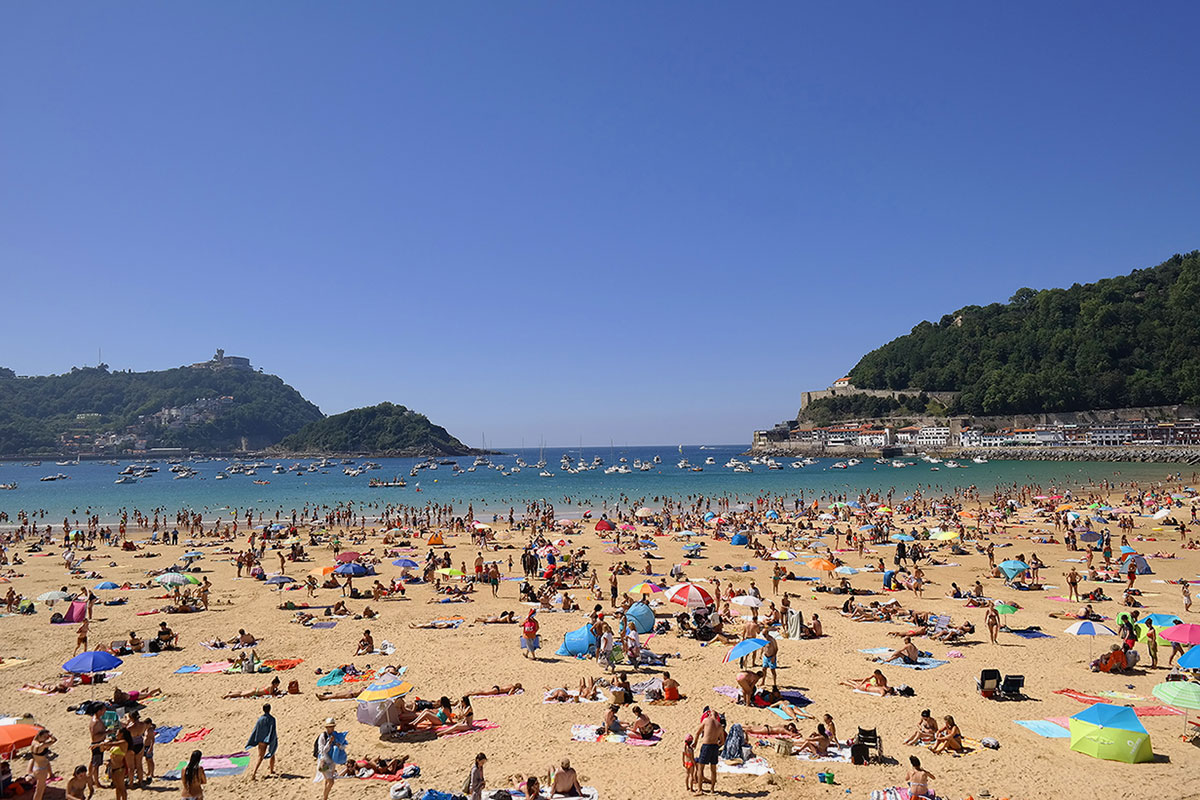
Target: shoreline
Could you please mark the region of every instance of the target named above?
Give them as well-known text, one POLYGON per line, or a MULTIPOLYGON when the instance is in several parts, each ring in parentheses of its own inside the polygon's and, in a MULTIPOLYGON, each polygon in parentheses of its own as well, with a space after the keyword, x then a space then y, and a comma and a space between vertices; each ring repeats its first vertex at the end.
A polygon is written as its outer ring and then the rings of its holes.
MULTIPOLYGON (((916 457, 921 451, 940 458, 967 460, 977 457, 1000 461, 1033 461, 1178 464, 1200 466, 1200 446, 1177 447, 1173 446, 1099 446, 1041 447, 1027 446, 988 448, 978 447, 942 448, 922 451, 905 447, 904 454, 894 458, 903 459, 916 457)), ((806 456, 830 458, 853 457, 880 458, 880 447, 849 447, 827 448, 822 445, 798 444, 786 447, 751 448, 744 453, 749 456, 765 456, 789 458, 806 456)))

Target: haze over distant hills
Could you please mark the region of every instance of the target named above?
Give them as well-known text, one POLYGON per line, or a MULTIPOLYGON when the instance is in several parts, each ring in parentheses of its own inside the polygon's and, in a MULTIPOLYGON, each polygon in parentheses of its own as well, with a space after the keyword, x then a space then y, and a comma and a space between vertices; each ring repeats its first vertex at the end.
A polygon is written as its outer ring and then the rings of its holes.
POLYGON ((292 437, 289 449, 372 454, 450 455, 471 452, 461 442, 422 415, 389 403, 325 418, 319 408, 278 377, 254 369, 248 359, 226 355, 220 350, 208 361, 163 371, 110 371, 107 365, 77 368, 61 375, 19 377, 10 369, 0 367, 0 455, 13 456, 47 453, 121 454, 165 446, 203 452, 230 452, 268 448, 292 437))

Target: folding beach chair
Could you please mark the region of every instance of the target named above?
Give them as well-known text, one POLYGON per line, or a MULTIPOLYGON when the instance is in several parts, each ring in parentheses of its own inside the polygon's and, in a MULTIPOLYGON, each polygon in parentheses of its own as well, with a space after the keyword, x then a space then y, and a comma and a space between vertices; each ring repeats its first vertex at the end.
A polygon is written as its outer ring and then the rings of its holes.
POLYGON ((882 739, 876 729, 866 729, 859 727, 852 748, 863 748, 868 755, 874 753, 873 757, 881 763, 884 757, 882 746, 882 739))
POLYGON ((931 617, 930 616, 927 636, 943 633, 947 630, 951 622, 951 615, 936 615, 931 617))
POLYGON ((1023 675, 1006 675, 1003 680, 999 688, 998 693, 1001 699, 1026 699, 1023 690, 1025 679, 1023 675))
POLYGON ((999 670, 993 669, 983 669, 977 681, 977 689, 983 697, 990 699, 994 697, 999 689, 1001 682, 1001 674, 999 670))

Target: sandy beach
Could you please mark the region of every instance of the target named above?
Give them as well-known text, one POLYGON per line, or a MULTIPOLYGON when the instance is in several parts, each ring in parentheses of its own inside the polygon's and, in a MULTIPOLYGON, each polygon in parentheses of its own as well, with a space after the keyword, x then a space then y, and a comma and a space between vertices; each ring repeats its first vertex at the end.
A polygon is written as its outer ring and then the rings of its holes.
MULTIPOLYGON (((884 764, 817 763, 779 754, 750 735, 756 754, 774 771, 766 775, 718 774, 717 791, 725 796, 868 797, 871 791, 904 784, 910 754, 920 756, 939 797, 1092 798, 1099 790, 1109 797, 1200 797, 1196 746, 1181 739, 1185 718, 1167 711, 1141 718, 1153 744, 1156 761, 1129 765, 1070 751, 1068 738, 1044 738, 1014 722, 1068 717, 1086 708, 1067 689, 1137 708, 1161 706, 1150 692, 1169 671, 1150 668, 1141 642, 1142 662, 1131 675, 1090 672, 1087 664, 1117 640, 1073 636, 1063 632, 1072 621, 1049 616, 1074 612, 1083 604, 1066 602, 1066 573, 1073 565, 1086 575, 1083 550, 1069 551, 1048 512, 1132 519, 1133 530, 1092 523, 1096 530, 1111 530, 1115 551, 1123 532, 1154 573, 1137 576, 1141 610, 1199 619, 1184 610, 1180 585, 1200 573, 1200 550, 1186 549, 1194 496, 1179 489, 1170 515, 1188 526, 1184 537, 1152 516, 1157 505, 1122 515, 1112 510, 1128 506, 1124 487, 1105 496, 1111 511, 1086 513, 1099 496, 1021 502, 1006 520, 988 518, 993 498, 858 499, 863 514, 850 507, 803 509, 802 521, 783 500, 752 506, 748 512, 711 506, 727 523, 703 522, 709 507, 688 504, 694 514, 643 518, 614 553, 612 534, 595 530, 596 518, 541 532, 561 555, 583 548, 604 600, 593 599, 585 585, 568 589, 581 611, 538 612, 542 647, 535 662, 518 649, 520 625, 474 624, 476 618, 512 611, 522 620, 531 608, 518 599, 522 554, 532 532, 492 524, 492 542, 483 557, 498 561, 503 578, 496 598, 485 584, 469 595, 472 603, 429 604, 436 594, 429 583, 408 583, 404 599, 347 599, 348 609, 358 615, 368 605, 380 613, 376 620, 337 619, 334 627, 311 628, 295 622, 281 602, 321 606, 343 599, 341 589, 319 589, 314 599, 303 588, 284 591, 249 577, 239 578, 227 545, 237 553, 248 549, 245 529, 228 542, 210 532, 191 538, 182 529, 179 545, 144 544, 135 552, 99 544, 80 565, 102 577, 70 575, 62 559, 61 530, 40 554, 26 552, 30 541, 10 542, 7 553, 21 555, 4 589, 32 598, 64 586, 72 593, 108 580, 118 584, 147 582, 147 570, 164 569, 189 550, 204 553, 194 574, 212 582, 209 611, 187 614, 150 613, 170 603, 163 588, 97 591, 100 600, 127 599, 124 605, 96 605, 90 628, 90 648, 127 638, 131 631, 149 639, 163 620, 178 634, 181 649, 127 657, 108 686, 76 686, 66 694, 34 694, 20 688, 62 677, 61 665, 71 657, 77 624, 50 625, 53 610, 38 602, 35 615, 7 615, 1 620, 0 712, 31 715, 59 739, 53 748, 55 774, 46 796, 59 797, 76 764, 88 764, 88 719, 67 708, 114 690, 162 689, 140 712, 160 728, 211 729, 200 741, 156 745, 157 773, 161 776, 199 747, 206 756, 241 752, 260 712, 261 700, 221 698, 224 694, 266 686, 273 676, 176 672, 230 657, 198 644, 245 630, 260 639, 256 653, 264 659, 303 659, 278 675, 299 682, 299 693, 271 699, 280 739, 279 776, 211 776, 205 796, 276 798, 320 797, 322 787, 314 784, 313 741, 327 716, 348 733, 349 756, 404 757, 421 768, 410 782, 416 796, 429 787, 457 793, 478 751, 486 753, 488 788, 512 788, 511 775, 541 775, 565 756, 602 798, 687 797, 680 759, 685 735, 695 733, 707 705, 747 728, 783 723, 768 709, 750 709, 713 690, 734 685, 737 665, 721 663, 730 644, 678 636, 673 617, 683 607, 653 597, 658 620, 671 620, 672 630, 643 639, 644 647, 667 656, 666 667, 645 667, 630 674, 634 684, 668 669, 687 698, 674 705, 649 705, 637 699, 664 732, 657 746, 572 741, 572 725, 600 723, 606 704, 543 704, 545 690, 611 676, 596 661, 555 654, 566 633, 586 624, 596 601, 611 619, 610 569, 626 561, 634 572, 617 577, 621 593, 643 580, 670 586, 667 571, 681 564, 690 581, 760 589, 764 612, 787 592, 807 622, 817 613, 823 623, 823 637, 803 640, 780 639, 778 684, 813 701, 802 709, 817 718, 798 723, 801 733, 811 734, 823 714, 832 715, 838 739, 877 727, 883 739, 884 764), (909 622, 855 622, 837 611, 847 596, 813 591, 837 581, 806 563, 819 554, 805 548, 824 529, 820 548, 858 571, 882 561, 892 570, 894 546, 866 543, 863 554, 846 546, 845 531, 885 522, 907 532, 962 523, 964 538, 920 543, 931 546, 934 563, 919 562, 926 582, 921 597, 909 590, 882 592, 882 575, 864 570, 850 577, 858 602, 895 601, 905 608, 973 623, 976 632, 952 643, 915 636, 914 644, 942 663, 930 670, 873 664, 865 649, 898 647, 909 622), (524 693, 474 699, 475 717, 498 725, 451 738, 381 741, 379 730, 356 721, 356 701, 316 701, 318 674, 350 662, 363 670, 403 664, 416 698, 457 700, 464 692, 520 682, 524 693), (937 720, 951 713, 970 745, 967 755, 934 754, 904 743, 928 708, 937 720), (1004 619, 1011 628, 1037 627, 1046 637, 1024 638, 1004 629, 991 645, 982 608, 947 596, 953 582, 965 590, 981 580, 986 597, 1020 606, 1004 619), (995 561, 1037 554, 1041 590, 1018 591, 990 573, 985 547, 993 543, 995 561), (986 700, 975 690, 983 668, 1025 676, 1026 700, 986 700), (914 697, 874 697, 842 686, 838 682, 869 675, 877 665, 892 686, 911 686, 914 697), (773 561, 727 537, 746 528, 768 553, 787 547, 797 560, 773 561), (395 644, 395 654, 355 656, 361 635, 395 644), (409 624, 463 616, 457 629, 412 629, 409 624), (777 594, 770 576, 779 562, 798 577, 820 580, 780 580, 777 594), (653 542, 648 576, 636 539, 653 542), (702 541, 702 556, 687 559, 684 544, 702 541), (835 785, 818 783, 818 772, 833 771, 835 785), (978 745, 984 737, 999 741, 999 749, 978 745), (679 537, 686 525, 702 535, 679 537)), ((391 562, 401 556, 424 564, 429 533, 394 534, 388 545, 378 524, 354 544, 352 531, 340 531, 340 549, 364 552, 385 584, 401 573, 391 562)), ((299 529, 310 561, 287 562, 286 573, 301 580, 315 569, 336 565, 328 542, 309 547, 309 528, 299 529)), ((439 531, 446 545, 435 550, 470 568, 479 552, 468 532, 439 531)), ((331 797, 387 797, 389 781, 338 779, 331 797)), ((1125 582, 1079 584, 1117 599, 1092 604, 1114 629, 1125 582)), ((179 796, 179 782, 160 779, 130 796, 179 796)), ((267 577, 278 574, 279 560, 272 541, 262 562, 267 577)), ((131 528, 130 541, 144 542, 151 537, 131 528)), ((375 578, 356 578, 355 586, 368 590, 375 578)), ((28 762, 19 756, 14 773, 24 774, 28 762)), ((618 713, 623 722, 632 722, 628 705, 618 713)), ((1160 665, 1165 665, 1170 647, 1159 648, 1160 665)), ((740 616, 725 627, 736 634, 740 616)))

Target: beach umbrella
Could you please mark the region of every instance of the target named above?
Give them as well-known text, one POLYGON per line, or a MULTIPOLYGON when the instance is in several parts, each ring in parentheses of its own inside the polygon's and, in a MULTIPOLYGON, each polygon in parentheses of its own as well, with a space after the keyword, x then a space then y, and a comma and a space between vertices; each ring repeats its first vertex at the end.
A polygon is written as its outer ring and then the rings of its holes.
POLYGON ((633 586, 629 591, 632 594, 642 594, 662 592, 664 587, 662 587, 650 582, 641 582, 633 586))
POLYGON ((169 572, 158 576, 154 579, 161 585, 168 586, 177 586, 189 583, 187 576, 177 572, 169 572))
POLYGON ((352 562, 345 563, 333 570, 334 574, 347 575, 351 577, 361 577, 369 574, 369 570, 361 564, 352 562))
POLYGON ((867 524, 859 527, 858 531, 868 531, 875 530, 877 526, 873 524, 867 524))
POLYGON ((456 568, 441 568, 435 571, 443 575, 457 577, 465 576, 464 572, 456 568))
POLYGON ((769 642, 765 639, 755 638, 751 638, 739 642, 726 653, 722 660, 724 664, 737 660, 747 655, 767 646, 769 642))
POLYGON ((204 554, 198 551, 191 551, 184 554, 180 558, 187 559, 198 559, 202 558, 204 554))
POLYGON ((750 608, 757 608, 762 606, 762 600, 752 595, 740 595, 731 599, 731 603, 750 608))
POLYGON ((94 588, 96 590, 109 590, 118 589, 119 585, 114 582, 110 581, 105 581, 95 585, 94 588))
POLYGON ((1200 710, 1200 688, 1197 684, 1186 681, 1172 681, 1159 684, 1153 687, 1152 694, 1157 698, 1176 708, 1188 710, 1200 710))
POLYGON ((1136 549, 1127 545, 1122 545, 1119 552, 1123 555, 1127 555, 1137 553, 1136 549))
POLYGON ((356 697, 361 702, 375 702, 402 697, 413 691, 413 685, 393 675, 389 675, 372 683, 356 697))
POLYGON ((772 554, 772 558, 776 560, 790 560, 796 557, 794 554, 786 550, 779 550, 772 554))
POLYGON ((772 509, 765 513, 765 517, 768 519, 778 520, 779 516, 778 512, 772 509))
POLYGON ((690 530, 679 531, 678 536, 689 537, 700 535, 702 535, 690 530))
POLYGON ((479 521, 473 522, 473 528, 476 530, 491 530, 491 526, 485 523, 479 521))
POLYGON ((855 568, 848 566, 845 565, 837 567, 834 571, 835 573, 848 576, 857 574, 859 571, 855 568))
POLYGON ((1099 636, 1118 635, 1112 629, 1102 624, 1090 621, 1081 621, 1073 624, 1064 630, 1066 633, 1078 636, 1089 636, 1089 659, 1090 659, 1094 644, 1094 637, 1099 636))
POLYGON ((959 538, 960 535, 958 531, 954 530, 944 530, 931 534, 930 539, 938 541, 947 541, 959 538))
POLYGON ((264 583, 267 585, 279 585, 281 586, 285 584, 295 582, 295 579, 289 576, 283 575, 277 575, 267 579, 264 583))
POLYGON ((1175 625, 1160 631, 1160 636, 1164 639, 1173 642, 1190 645, 1200 644, 1200 624, 1189 623, 1175 625))
POLYGON ((665 593, 666 598, 671 602, 690 608, 713 605, 714 600, 709 591, 693 583, 683 583, 668 588, 665 593))
POLYGON ((824 558, 815 558, 807 562, 806 566, 813 569, 824 571, 833 571, 838 566, 829 560, 824 558))
POLYGON ((1200 669, 1200 646, 1192 646, 1177 661, 1178 666, 1183 669, 1200 669))
POLYGON ((1008 604, 998 603, 994 606, 997 613, 1001 615, 1007 615, 1015 613, 1019 610, 1017 607, 1008 604))
POLYGON ((1099 532, 1091 531, 1084 531, 1078 535, 1078 540, 1086 543, 1094 543, 1099 542, 1102 536, 1099 532))
POLYGON ((1153 754, 1148 734, 1132 708, 1097 702, 1070 718, 1070 749, 1098 758, 1128 763, 1138 763, 1153 760, 1153 754))
POLYGON ((623 523, 619 526, 621 530, 628 531, 632 531, 637 530, 635 526, 629 523, 623 523))
POLYGON ((104 651, 86 651, 63 663, 63 670, 76 674, 88 674, 107 671, 115 668, 123 663, 122 659, 104 651))
POLYGON ((323 577, 333 572, 337 568, 327 566, 325 567, 319 567, 310 571, 309 574, 315 577, 323 577))
POLYGON ((1160 520, 1164 518, 1170 514, 1171 510, 1170 508, 1163 508, 1153 514, 1152 518, 1156 520, 1160 520))
POLYGON ((1028 570, 1029 566, 1024 562, 1013 559, 1001 562, 998 567, 1010 580, 1016 576, 1028 570))
POLYGON ((902 533, 895 533, 890 536, 889 539, 894 542, 910 542, 914 541, 914 537, 908 534, 902 533))
POLYGON ((42 593, 37 598, 38 602, 43 602, 51 605, 55 602, 63 601, 71 599, 74 595, 58 590, 42 593))
POLYGON ((654 516, 654 512, 650 508, 646 507, 642 507, 635 512, 635 516, 640 519, 648 518, 654 516))
POLYGON ((576 524, 574 520, 564 518, 557 520, 556 525, 564 527, 572 527, 576 524))
POLYGON ((686 544, 682 545, 681 549, 685 551, 689 554, 695 554, 702 548, 703 544, 701 543, 696 543, 692 544, 686 544))
POLYGON ((0 725, 0 755, 11 758, 15 751, 30 746, 37 734, 43 729, 39 726, 30 724, 13 724, 9 725, 0 725))
POLYGON ((1175 615, 1163 613, 1151 613, 1142 618, 1141 622, 1151 622, 1156 628, 1165 629, 1182 623, 1181 618, 1175 615))
POLYGON ((589 518, 592 516, 592 512, 589 508, 589 510, 585 510, 583 513, 583 517, 585 518, 589 518))
POLYGON ((336 561, 343 564, 355 561, 360 558, 361 558, 362 554, 355 551, 347 551, 337 554, 336 561))
POLYGON ((606 519, 600 519, 596 524, 594 529, 597 531, 611 531, 615 529, 613 524, 606 519))
POLYGON ((416 568, 420 566, 416 561, 406 558, 400 558, 392 561, 392 565, 404 568, 416 568))

